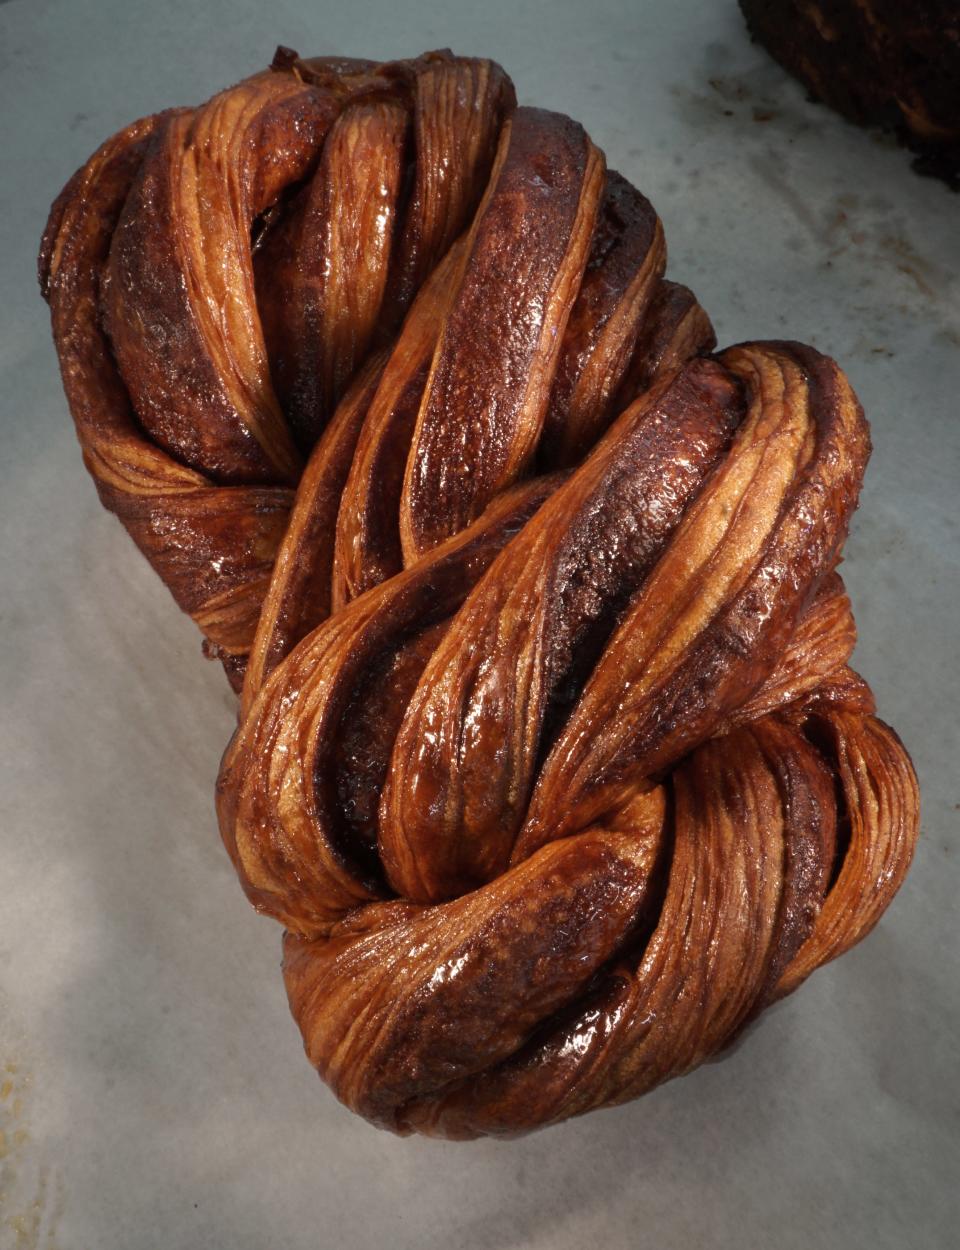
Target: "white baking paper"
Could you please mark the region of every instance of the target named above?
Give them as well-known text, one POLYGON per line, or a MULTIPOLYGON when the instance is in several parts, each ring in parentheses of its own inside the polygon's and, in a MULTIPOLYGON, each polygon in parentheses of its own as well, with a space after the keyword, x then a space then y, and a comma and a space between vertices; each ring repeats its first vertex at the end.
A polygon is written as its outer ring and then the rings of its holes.
POLYGON ((943 1250, 958 1243, 957 902, 960 424, 960 197, 909 172, 909 156, 815 107, 748 38, 732 0, 606 0, 418 2, 65 0, 11 0, 0 5, 0 505, 2 509, 0 799, 0 1246, 40 1250, 299 1250, 303 1248, 465 1250, 634 1248, 943 1250), (651 198, 666 224, 671 275, 694 286, 726 344, 743 338, 799 337, 836 356, 847 369, 872 421, 875 451, 843 568, 861 632, 856 662, 915 757, 924 791, 923 835, 910 878, 873 936, 764 1019, 732 1056, 633 1104, 511 1143, 450 1144, 385 1136, 340 1107, 306 1064, 279 977, 280 930, 248 907, 217 838, 212 786, 235 711, 221 671, 200 657, 198 634, 95 496, 69 422, 33 264, 48 205, 73 170, 116 127, 166 105, 194 103, 268 62, 278 41, 312 54, 407 56, 438 45, 498 58, 513 76, 521 99, 576 115, 620 170, 651 198))

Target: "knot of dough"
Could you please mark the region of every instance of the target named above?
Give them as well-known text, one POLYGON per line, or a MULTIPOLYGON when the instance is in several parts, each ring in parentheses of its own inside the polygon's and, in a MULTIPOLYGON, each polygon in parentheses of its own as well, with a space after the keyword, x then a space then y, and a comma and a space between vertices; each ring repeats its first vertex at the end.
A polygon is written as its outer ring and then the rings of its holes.
POLYGON ((761 1010, 868 933, 904 879, 918 828, 918 791, 909 758, 848 663, 856 632, 837 566, 870 449, 866 422, 850 386, 833 361, 796 342, 749 342, 715 354, 711 324, 689 290, 665 280, 664 234, 652 208, 568 117, 517 105, 500 67, 439 52, 397 64, 303 59, 281 49, 272 67, 196 108, 140 120, 109 140, 73 178, 53 207, 41 254, 41 278, 83 455, 102 496, 203 632, 240 694, 240 718, 217 784, 221 833, 249 899, 284 924, 286 988, 310 1058, 343 1102, 384 1127, 458 1137, 516 1133, 636 1096, 724 1048, 761 1010))

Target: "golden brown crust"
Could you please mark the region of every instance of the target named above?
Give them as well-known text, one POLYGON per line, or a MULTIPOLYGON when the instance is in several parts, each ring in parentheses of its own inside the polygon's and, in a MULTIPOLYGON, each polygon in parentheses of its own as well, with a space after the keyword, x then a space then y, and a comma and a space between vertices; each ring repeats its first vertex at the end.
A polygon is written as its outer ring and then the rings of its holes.
POLYGON ((86 461, 105 506, 116 512, 142 551, 162 576, 180 606, 197 620, 212 646, 229 655, 248 651, 292 499, 291 491, 277 487, 225 489, 180 463, 143 435, 99 320, 100 278, 106 264, 112 231, 150 143, 170 119, 162 114, 133 124, 106 142, 69 184, 57 205, 45 240, 42 265, 64 385, 86 461))
MULTIPOLYGON (((409 704, 395 743, 381 805, 380 850, 391 885, 401 896, 433 901, 459 894, 496 876, 506 868, 528 807, 544 740, 544 721, 570 715, 564 694, 583 685, 635 591, 643 584, 682 516, 685 501, 693 499, 724 451, 742 410, 734 378, 714 362, 700 361, 627 409, 591 457, 553 496, 493 565, 458 613, 454 628, 438 648, 409 704)), ((533 850, 528 839, 519 855, 533 850)))
POLYGON ((273 379, 285 414, 301 448, 309 453, 358 365, 366 358, 380 320, 399 207, 408 117, 401 104, 388 98, 363 100, 348 106, 332 125, 324 143, 318 169, 276 229, 269 233, 255 260, 257 306, 261 311, 273 379))
POLYGON ((221 835, 249 900, 287 927, 283 975, 309 1057, 343 1102, 388 1129, 457 1137, 513 1134, 637 1096, 725 1048, 764 1008, 868 933, 904 878, 918 830, 918 797, 911 762, 849 662, 857 634, 837 566, 870 449, 867 422, 836 363, 796 342, 749 342, 713 355, 713 328, 690 290, 664 279, 665 243, 657 215, 568 117, 520 108, 500 67, 438 51, 404 63, 302 58, 281 48, 272 66, 200 107, 134 122, 97 151, 52 206, 39 268, 77 435, 99 491, 200 629, 241 695, 238 729, 224 756, 216 794, 221 835))
POLYGON ((560 115, 521 107, 504 126, 488 189, 469 234, 466 260, 434 354, 408 458, 399 526, 407 565, 476 518, 492 497, 522 474, 534 454, 546 414, 550 388, 574 299, 582 281, 603 187, 604 159, 578 124, 560 115))
POLYGON ((596 441, 615 412, 616 394, 657 291, 666 261, 666 247, 661 224, 649 201, 617 173, 609 170, 584 277, 570 315, 552 387, 542 440, 542 455, 550 464, 565 465, 579 462, 596 441))

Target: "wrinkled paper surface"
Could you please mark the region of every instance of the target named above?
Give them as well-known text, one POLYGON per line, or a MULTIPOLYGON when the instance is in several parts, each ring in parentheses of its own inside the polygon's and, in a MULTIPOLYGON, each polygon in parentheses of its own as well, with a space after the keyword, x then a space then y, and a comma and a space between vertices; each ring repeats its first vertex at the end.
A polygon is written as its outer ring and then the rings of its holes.
POLYGON ((0 4, 0 202, 0 506, 2 510, 0 796, 0 1245, 38 1250, 309 1247, 532 1248, 857 1247, 924 1250, 956 1244, 958 1155, 957 1054, 958 593, 960 469, 960 198, 911 174, 907 155, 815 107, 747 37, 733 2, 412 3, 155 5, 142 0, 0 4), (650 196, 666 225, 671 277, 690 283, 714 319, 721 342, 787 336, 809 340, 844 363, 872 421, 875 451, 843 566, 861 633, 855 661, 915 757, 923 786, 923 835, 910 879, 872 937, 763 1019, 731 1056, 632 1104, 513 1143, 450 1144, 389 1138, 342 1109, 306 1065, 279 977, 280 930, 248 907, 217 838, 213 783, 235 712, 220 668, 201 659, 199 637, 113 518, 101 510, 72 435, 33 263, 48 205, 75 167, 116 127, 160 107, 193 103, 267 63, 278 41, 310 54, 409 55, 438 45, 498 58, 515 78, 520 98, 579 117, 616 167, 650 196))

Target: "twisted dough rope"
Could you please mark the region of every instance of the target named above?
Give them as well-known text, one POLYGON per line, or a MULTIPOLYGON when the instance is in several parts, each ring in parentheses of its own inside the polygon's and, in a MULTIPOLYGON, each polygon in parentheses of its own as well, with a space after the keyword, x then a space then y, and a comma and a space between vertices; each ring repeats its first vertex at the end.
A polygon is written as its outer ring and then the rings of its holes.
POLYGON ((200 107, 148 117, 113 136, 72 179, 53 207, 39 261, 68 399, 97 490, 199 626, 240 694, 240 722, 217 784, 221 832, 249 899, 286 926, 284 976, 309 1057, 343 1102, 384 1127, 456 1137, 513 1134, 634 1097, 714 1055, 766 1006, 866 935, 902 883, 918 830, 918 793, 909 758, 848 662, 856 635, 837 567, 870 447, 866 422, 835 363, 798 343, 748 343, 711 356, 713 329, 689 290, 664 281, 665 247, 657 215, 568 117, 516 106, 511 83, 496 65, 435 52, 409 62, 305 61, 281 49, 273 66, 200 107))

